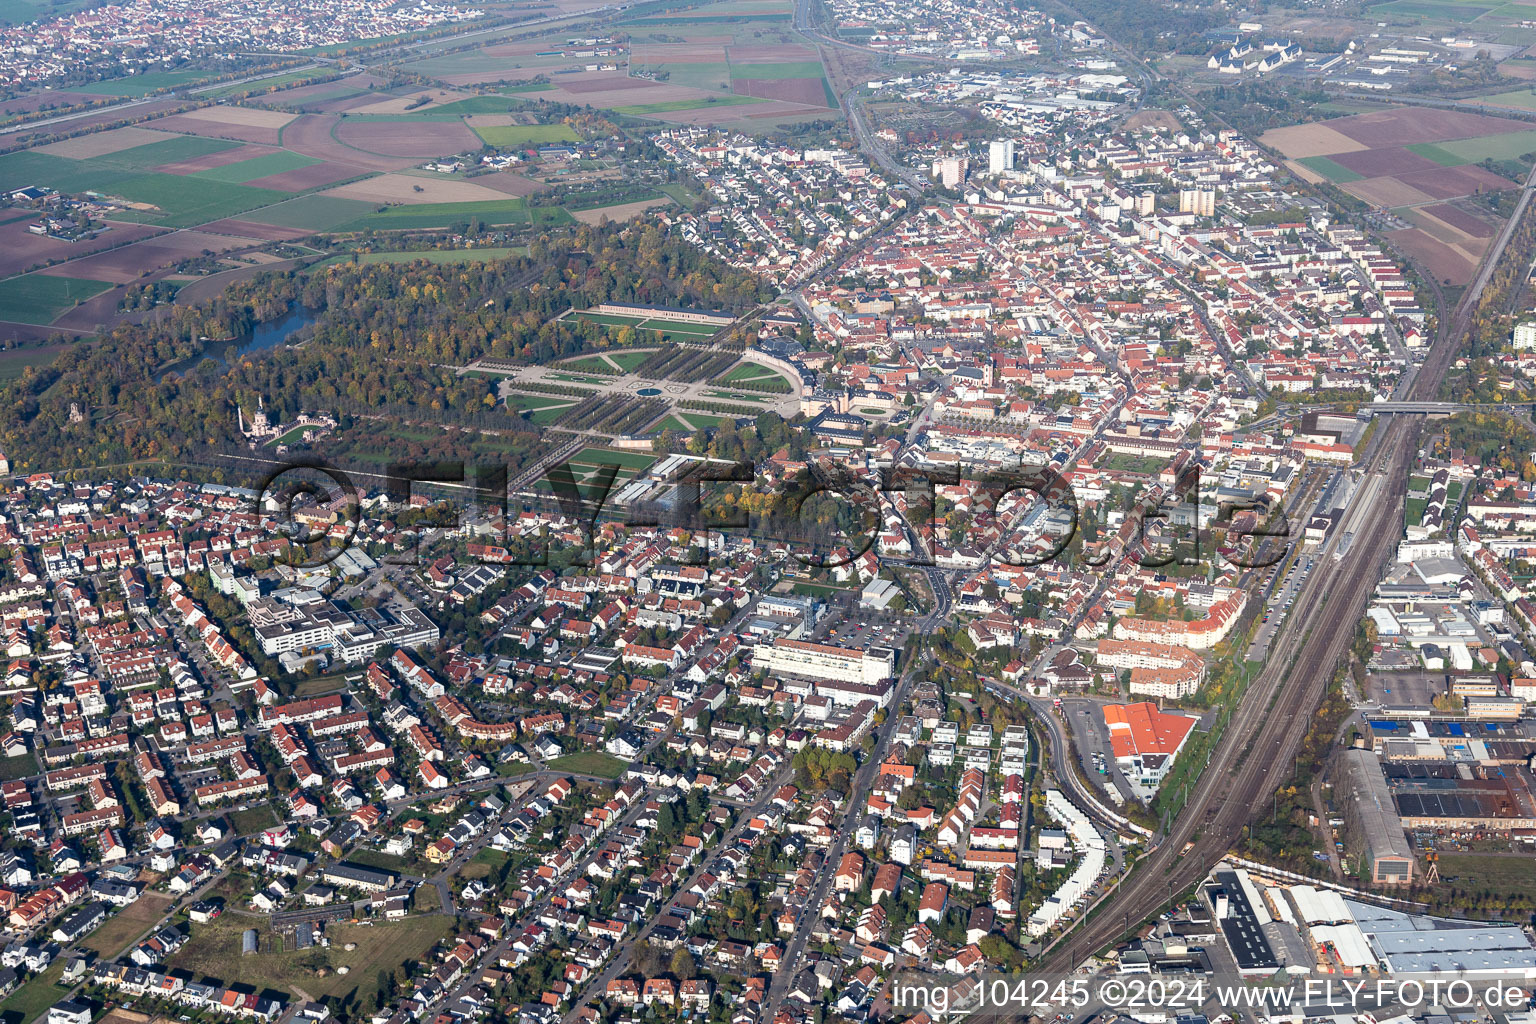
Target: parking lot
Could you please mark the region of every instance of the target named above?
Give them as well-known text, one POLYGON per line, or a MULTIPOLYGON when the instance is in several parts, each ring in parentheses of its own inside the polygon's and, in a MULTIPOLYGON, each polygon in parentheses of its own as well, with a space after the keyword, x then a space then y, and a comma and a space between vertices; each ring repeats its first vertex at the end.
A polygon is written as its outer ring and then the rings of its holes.
POLYGON ((1268 649, 1274 635, 1294 602, 1296 595, 1315 563, 1316 554, 1304 554, 1297 558, 1284 577, 1277 581, 1264 605, 1265 609, 1247 656, 1249 661, 1265 661, 1268 656, 1268 649))
POLYGON ((1132 796, 1132 789, 1115 764, 1112 748, 1099 703, 1089 698, 1063 698, 1061 710, 1071 733, 1073 745, 1088 777, 1107 793, 1113 790, 1126 799, 1132 796))

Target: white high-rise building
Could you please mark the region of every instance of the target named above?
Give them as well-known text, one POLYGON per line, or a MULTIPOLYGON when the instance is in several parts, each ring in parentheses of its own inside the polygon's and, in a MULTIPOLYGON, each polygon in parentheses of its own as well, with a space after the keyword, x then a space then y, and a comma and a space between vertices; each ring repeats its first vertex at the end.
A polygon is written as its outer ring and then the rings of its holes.
POLYGON ((995 174, 1014 169, 1014 143, 1012 139, 995 141, 989 143, 989 172, 995 174))
POLYGON ((945 187, 956 188, 965 180, 968 162, 965 158, 955 157, 937 158, 933 163, 931 172, 934 177, 938 178, 945 187))

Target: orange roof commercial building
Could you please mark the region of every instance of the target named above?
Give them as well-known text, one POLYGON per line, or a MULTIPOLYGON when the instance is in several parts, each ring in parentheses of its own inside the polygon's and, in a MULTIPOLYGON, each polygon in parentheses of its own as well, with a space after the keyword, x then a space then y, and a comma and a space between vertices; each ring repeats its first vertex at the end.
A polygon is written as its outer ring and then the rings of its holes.
POLYGON ((1135 704, 1103 706, 1103 714, 1115 760, 1132 786, 1146 790, 1155 790, 1167 772, 1192 731, 1196 720, 1190 716, 1163 712, 1150 701, 1135 704))

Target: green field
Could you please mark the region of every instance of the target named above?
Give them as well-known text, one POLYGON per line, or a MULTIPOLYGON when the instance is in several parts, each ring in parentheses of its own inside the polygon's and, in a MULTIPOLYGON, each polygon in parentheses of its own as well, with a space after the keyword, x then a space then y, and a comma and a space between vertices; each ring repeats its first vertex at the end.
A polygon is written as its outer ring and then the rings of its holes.
POLYGON ((555 208, 539 208, 530 210, 524 199, 510 197, 504 200, 385 207, 334 228, 344 231, 417 229, 446 226, 457 222, 481 221, 491 225, 527 223, 531 221, 548 224, 569 223, 572 217, 563 210, 555 208))
POLYGON ((117 182, 109 192, 134 202, 153 205, 157 209, 144 211, 126 210, 114 215, 114 219, 143 222, 170 227, 189 227, 274 204, 288 198, 288 194, 279 191, 169 174, 147 174, 117 182))
POLYGON ((110 282, 32 274, 0 281, 0 320, 34 324, 49 324, 76 304, 113 287, 110 282))
POLYGON ((585 373, 592 373, 610 375, 616 375, 616 370, 610 363, 601 356, 595 355, 570 360, 558 364, 560 368, 585 373))
POLYGON ((169 897, 158 893, 146 892, 135 902, 115 913, 80 945, 110 960, 120 954, 127 945, 155 925, 165 913, 172 901, 169 897))
POLYGON ((355 261, 364 264, 395 263, 407 263, 423 260, 433 264, 447 264, 494 261, 515 255, 525 255, 528 249, 522 246, 508 247, 488 247, 469 249, 430 250, 402 252, 340 253, 316 264, 316 268, 355 261))
POLYGON ((625 373, 632 373, 653 354, 653 349, 643 351, 633 351, 611 352, 605 353, 609 360, 617 363, 625 373))
POLYGON ((516 415, 530 414, 527 418, 533 422, 539 423, 550 422, 579 400, 577 398, 540 395, 530 395, 519 393, 510 393, 506 399, 508 410, 516 415))
POLYGON ((220 139, 205 138, 197 136, 181 136, 138 146, 82 161, 96 167, 106 167, 135 172, 145 172, 161 165, 193 159, 239 147, 242 143, 220 139))
POLYGON ((1333 183, 1338 184, 1362 180, 1364 176, 1347 168, 1324 156, 1314 156, 1301 159, 1297 162, 1323 176, 1333 183))
POLYGON ((1536 861, 1527 855, 1492 855, 1441 853, 1439 869, 1443 877, 1460 879, 1464 886, 1468 881, 1480 888, 1526 891, 1536 885, 1536 861))
POLYGON ((1536 130, 1499 134, 1431 144, 1417 144, 1406 147, 1410 151, 1446 166, 1475 163, 1488 159, 1496 161, 1519 160, 1536 152, 1536 130))
POLYGON ((743 361, 735 366, 723 376, 715 379, 712 383, 723 385, 751 382, 764 389, 787 394, 791 389, 790 383, 777 371, 759 364, 743 361))
POLYGON ((114 191, 118 185, 159 165, 191 159, 233 148, 242 144, 223 140, 186 136, 151 143, 87 160, 78 160, 37 151, 19 151, 0 156, 0 189, 8 190, 33 185, 47 186, 63 192, 114 191))
POLYGON ((601 464, 616 464, 628 470, 637 472, 642 471, 656 462, 656 457, 650 454, 639 452, 597 447, 587 447, 574 454, 569 461, 574 466, 583 465, 589 467, 595 467, 601 464))
POLYGON ((270 175, 277 174, 316 164, 322 161, 285 150, 198 172, 192 176, 232 184, 240 184, 270 175))
POLYGON ((293 86, 306 81, 334 73, 331 67, 320 67, 306 70, 286 73, 257 80, 228 85, 198 93, 199 98, 218 98, 231 95, 293 86))
POLYGON ((139 96, 153 91, 176 88, 215 77, 216 73, 204 70, 146 72, 123 78, 108 80, 85 86, 71 86, 72 90, 106 96, 127 97, 139 96))
POLYGON ((629 763, 606 753, 595 751, 586 751, 562 756, 546 763, 552 770, 612 778, 620 777, 629 768, 629 763))
POLYGON ((80 10, 99 6, 98 0, 0 0, 0 24, 15 25, 48 17, 60 17, 80 10))
POLYGON ((45 1015, 52 1005, 67 998, 71 990, 57 984, 65 966, 65 959, 60 957, 43 972, 24 983, 0 1004, 0 1018, 7 1024, 31 1024, 37 1017, 45 1015))
POLYGON ((1502 106, 1507 106, 1536 111, 1536 87, 1527 86, 1504 92, 1469 98, 1471 102, 1502 106))
POLYGON ((694 100, 678 100, 620 106, 612 108, 613 112, 623 115, 642 116, 688 110, 715 105, 737 105, 762 103, 767 101, 757 97, 730 94, 726 95, 706 97, 694 100))
POLYGON ((1374 5, 1369 9, 1376 14, 1391 14, 1421 17, 1459 22, 1470 21, 1489 12, 1493 7, 1454 2, 1439 2, 1439 0, 1394 0, 1387 3, 1374 5))
POLYGON ((571 142, 579 141, 577 133, 568 126, 560 124, 548 125, 521 125, 480 127, 473 129, 487 145, 498 147, 514 147, 571 142))
POLYGON ((349 222, 372 213, 376 206, 365 201, 311 194, 292 199, 251 213, 247 219, 264 224, 317 231, 328 231, 343 223, 349 222))
POLYGON ((705 397, 750 403, 768 403, 772 399, 762 394, 753 394, 725 391, 713 389, 707 389, 700 393, 705 397))
MULTIPOLYGON (((0 385, 21 377, 27 367, 51 365, 66 346, 44 346, 13 349, 0 352, 0 385)), ((0 772, 0 779, 7 779, 13 777, 0 772)), ((35 763, 32 769, 23 773, 25 775, 33 774, 35 770, 35 763)), ((28 754, 25 759, 30 762, 32 758, 28 754)))
POLYGON ((169 961, 167 966, 262 989, 290 992, 296 986, 315 999, 351 997, 360 1004, 367 1004, 378 990, 378 974, 421 961, 435 943, 453 933, 456 920, 448 915, 418 916, 396 923, 334 924, 325 929, 331 945, 298 951, 270 932, 262 919, 226 914, 205 925, 191 924, 191 940, 169 961), (240 939, 245 928, 259 927, 261 952, 242 957, 240 939), (336 971, 342 965, 350 970, 346 975, 336 971))

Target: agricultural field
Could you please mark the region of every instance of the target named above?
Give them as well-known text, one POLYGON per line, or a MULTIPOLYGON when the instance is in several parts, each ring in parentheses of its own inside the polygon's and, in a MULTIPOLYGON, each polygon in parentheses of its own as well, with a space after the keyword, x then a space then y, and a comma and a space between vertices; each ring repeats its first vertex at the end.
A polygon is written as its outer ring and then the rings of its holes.
POLYGON ((31 324, 48 324, 76 305, 113 287, 111 282, 33 274, 0 281, 0 320, 31 324))
MULTIPOLYGON (((499 173, 470 178, 420 170, 421 161, 481 151, 490 139, 517 146, 578 140, 570 126, 537 124, 531 114, 508 112, 522 101, 512 96, 482 96, 416 87, 390 92, 381 79, 359 73, 342 80, 262 94, 262 102, 292 104, 293 112, 224 103, 0 155, 0 191, 36 186, 93 199, 107 227, 92 238, 72 243, 30 233, 36 215, 25 211, 0 226, 0 321, 90 331, 117 315, 117 286, 167 277, 178 262, 206 251, 228 258, 230 269, 257 265, 247 256, 276 242, 296 241, 320 232, 403 231, 471 224, 536 226, 627 219, 670 199, 660 194, 595 195, 607 204, 590 208, 573 196, 572 210, 529 200, 546 186, 518 174, 499 173), (470 124, 498 112, 503 121, 471 129, 470 124)), ((385 255, 368 256, 369 263, 424 258, 442 263, 498 258, 498 253, 385 255)), ((136 76, 134 90, 180 85, 186 74, 136 76)), ((129 85, 104 83, 98 89, 127 89, 129 85)))
POLYGON ((1354 196, 1416 225, 1390 233, 1391 240, 1440 281, 1453 286, 1467 283, 1489 242, 1477 219, 1458 215, 1450 204, 1458 198, 1516 187, 1511 177, 1478 166, 1485 159, 1517 176, 1528 170, 1527 154, 1536 153, 1536 134, 1526 122, 1447 109, 1418 107, 1375 111, 1268 131, 1260 139, 1282 153, 1290 170, 1308 181, 1328 180, 1354 196))
MULTIPOLYGON (((510 97, 524 90, 537 90, 538 98, 664 121, 732 126, 778 124, 824 116, 838 106, 817 50, 807 47, 791 28, 792 4, 775 2, 740 6, 713 4, 674 13, 620 17, 630 30, 630 52, 595 57, 568 49, 564 29, 553 29, 545 35, 511 41, 491 39, 473 50, 425 56, 407 66, 448 89, 490 88, 510 97)), ((547 141, 504 131, 501 126, 476 126, 477 132, 494 145, 521 145, 547 141)), ((480 97, 443 107, 450 112, 500 113, 507 106, 480 97)))

